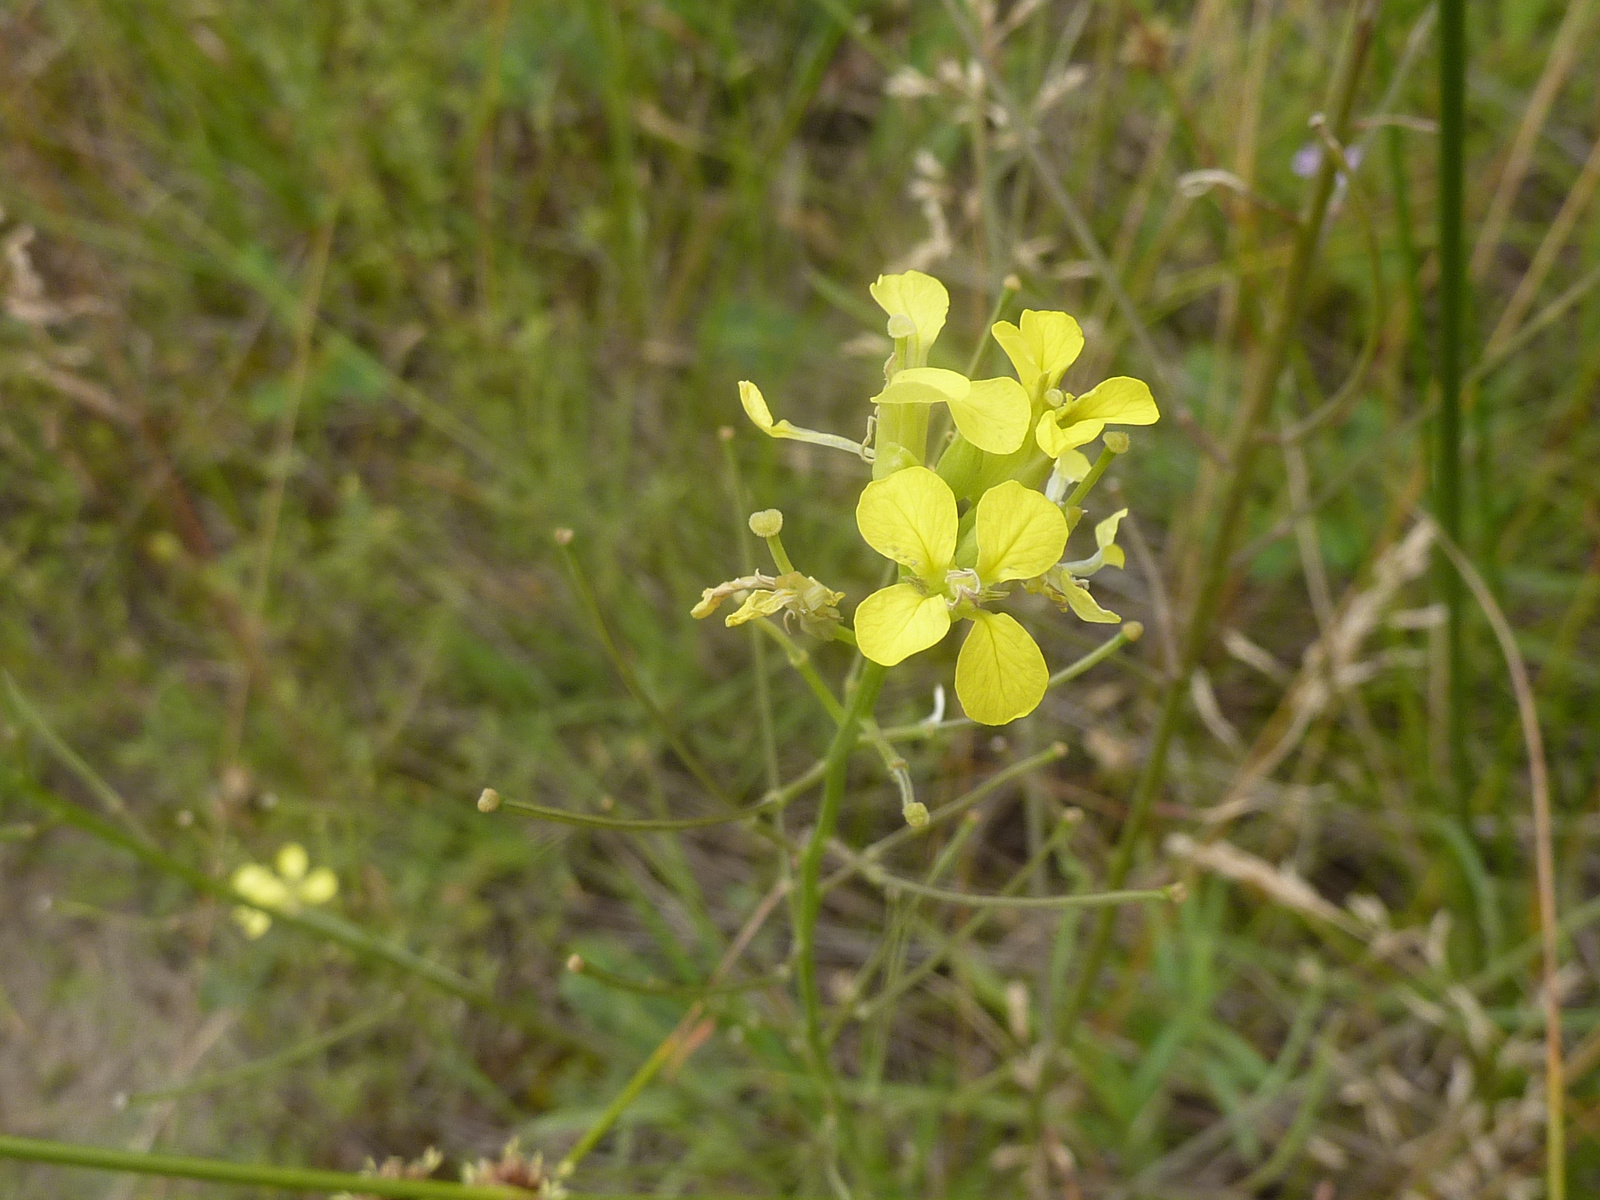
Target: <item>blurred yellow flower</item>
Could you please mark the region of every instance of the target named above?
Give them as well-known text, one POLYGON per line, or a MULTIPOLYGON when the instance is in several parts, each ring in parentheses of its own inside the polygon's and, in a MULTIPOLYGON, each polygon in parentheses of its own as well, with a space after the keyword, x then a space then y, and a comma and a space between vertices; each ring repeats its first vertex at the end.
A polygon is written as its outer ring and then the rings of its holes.
POLYGON ((271 926, 271 912, 296 912, 301 906, 325 904, 338 893, 338 881, 334 873, 326 867, 311 870, 307 851, 297 843, 288 843, 281 847, 275 858, 275 870, 258 863, 247 863, 237 869, 231 878, 232 890, 249 903, 234 908, 233 917, 249 939, 260 938, 271 926))

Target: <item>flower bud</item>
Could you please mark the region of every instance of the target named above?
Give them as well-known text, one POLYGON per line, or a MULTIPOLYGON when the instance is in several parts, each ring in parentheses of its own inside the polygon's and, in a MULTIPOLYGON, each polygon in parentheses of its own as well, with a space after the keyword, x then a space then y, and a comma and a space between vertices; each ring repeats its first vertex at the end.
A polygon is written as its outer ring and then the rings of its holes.
POLYGON ((500 807, 501 798, 497 790, 491 787, 486 787, 482 791, 477 801, 477 807, 480 812, 489 813, 496 811, 500 807))
POLYGON ((1144 634, 1144 625, 1138 621, 1130 621, 1123 624, 1121 631, 1129 643, 1137 642, 1144 634))
POLYGON ((1107 431, 1103 436, 1103 441, 1106 449, 1113 453, 1119 455, 1127 452, 1130 445, 1130 438, 1126 433, 1119 431, 1107 431))
POLYGON ((929 822, 929 811, 922 802, 913 802, 903 806, 902 815, 908 826, 914 829, 924 828, 929 822))
POLYGON ((751 514, 749 518, 749 527, 755 535, 764 538, 776 537, 781 531, 783 526, 783 516, 780 510, 774 509, 768 509, 751 514))

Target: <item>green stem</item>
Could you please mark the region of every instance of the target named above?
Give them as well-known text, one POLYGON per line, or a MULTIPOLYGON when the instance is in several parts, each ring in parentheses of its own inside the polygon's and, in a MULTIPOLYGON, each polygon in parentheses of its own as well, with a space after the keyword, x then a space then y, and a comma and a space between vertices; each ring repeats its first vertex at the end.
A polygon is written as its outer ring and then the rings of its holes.
POLYGON ((590 963, 575 955, 568 962, 568 971, 590 978, 607 987, 635 994, 667 997, 697 1001, 712 997, 733 995, 770 988, 787 981, 788 973, 782 970, 757 978, 726 983, 707 983, 696 985, 674 985, 651 981, 632 980, 590 963))
POLYGON ((581 603, 592 624, 605 652, 629 692, 645 709, 678 759, 714 798, 731 807, 733 801, 697 756, 688 747, 664 712, 644 688, 636 673, 611 634, 598 599, 584 570, 570 547, 571 531, 563 529, 556 532, 555 542, 581 603))
POLYGON ((1103 447, 1089 473, 1074 489, 1072 493, 1063 502, 1063 507, 1068 508, 1080 505, 1119 454, 1108 447, 1103 447))
MULTIPOLYGON (((1439 311, 1438 372, 1440 403, 1436 432, 1434 507, 1442 529, 1453 542, 1463 545, 1461 481, 1461 400, 1466 270, 1463 228, 1464 204, 1464 127, 1466 44, 1464 0, 1441 0, 1439 26, 1440 86, 1439 231, 1439 311)), ((1441 566, 1439 585, 1449 616, 1447 635, 1449 681, 1447 735, 1452 790, 1461 822, 1468 825, 1463 620, 1465 609, 1464 589, 1458 574, 1441 566)))
POLYGON ((817 972, 815 934, 821 906, 820 874, 825 849, 836 825, 845 792, 848 761, 857 741, 862 720, 870 717, 886 675, 886 668, 865 659, 859 676, 853 683, 843 719, 838 725, 824 761, 823 794, 817 818, 801 858, 795 912, 799 986, 803 1008, 807 1044, 831 1114, 838 1118, 837 1088, 823 1036, 817 972))
MULTIPOLYGON (((1230 571, 1231 548, 1240 530, 1251 483, 1251 468, 1260 440, 1257 435, 1268 414, 1296 330, 1336 176, 1334 157, 1324 152, 1310 186, 1290 262, 1259 357, 1234 421, 1224 459, 1226 472, 1202 573, 1189 611, 1176 675, 1166 688, 1147 757, 1114 850, 1105 881, 1107 891, 1123 888, 1154 802, 1164 781, 1167 753, 1176 730, 1191 675, 1209 641, 1210 628, 1230 571)), ((1366 0, 1352 14, 1330 88, 1328 110, 1334 138, 1343 141, 1374 28, 1377 4, 1366 0)), ((1109 947, 1114 908, 1098 913, 1071 994, 1059 1018, 1058 1039, 1065 1046, 1092 992, 1109 947)))
POLYGON ((525 1200, 536 1193, 505 1185, 472 1185, 443 1181, 390 1179, 345 1172, 248 1164, 185 1156, 127 1151, 38 1139, 0 1135, 0 1158, 98 1170, 190 1179, 243 1186, 266 1187, 284 1191, 328 1193, 345 1192, 391 1198, 471 1200, 525 1200))

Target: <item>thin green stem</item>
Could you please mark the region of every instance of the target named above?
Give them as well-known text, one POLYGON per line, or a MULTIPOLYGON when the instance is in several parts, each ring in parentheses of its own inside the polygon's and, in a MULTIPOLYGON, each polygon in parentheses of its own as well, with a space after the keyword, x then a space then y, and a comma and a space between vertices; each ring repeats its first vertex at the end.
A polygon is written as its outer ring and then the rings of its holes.
POLYGON ((903 892, 943 902, 971 907, 1050 909, 1105 907, 1128 903, 1181 899, 1181 893, 1171 888, 1139 889, 1051 896, 1018 896, 977 894, 925 885, 916 881, 894 876, 862 856, 853 854, 849 857, 868 881, 888 893, 903 892))
POLYGON ((364 1013, 332 1029, 241 1067, 191 1080, 180 1085, 151 1089, 130 1094, 125 1100, 128 1105, 133 1106, 221 1089, 252 1080, 305 1060, 341 1042, 365 1032, 393 1016, 403 1003, 403 997, 396 996, 375 1011, 364 1013))
POLYGON ((612 636, 597 597, 586 574, 570 548, 571 531, 564 529, 556 532, 556 545, 582 604, 607 655, 630 694, 647 712, 678 759, 712 795, 723 803, 731 805, 733 801, 701 761, 683 741, 671 721, 644 688, 636 673, 612 636))
POLYGON ((708 997, 730 995, 766 989, 786 982, 790 974, 784 969, 759 978, 727 983, 707 983, 696 985, 672 985, 650 980, 633 980, 590 963, 574 954, 567 962, 568 970, 596 981, 605 986, 635 994, 694 1000, 701 1000, 708 997))
MULTIPOLYGON (((1432 502, 1441 527, 1451 540, 1462 545, 1462 477, 1461 416, 1464 323, 1467 283, 1464 232, 1464 172, 1466 44, 1465 0, 1441 0, 1439 27, 1440 138, 1439 143, 1439 294, 1438 375, 1440 402, 1437 423, 1432 502)), ((1441 568, 1438 581, 1448 614, 1447 643, 1449 681, 1447 727, 1450 790, 1455 798, 1459 820, 1468 823, 1463 621, 1466 607, 1464 588, 1457 573, 1441 568)))
POLYGON ((499 807, 556 823, 629 832, 654 832, 692 829, 731 824, 751 819, 786 803, 822 776, 820 770, 814 769, 775 792, 770 792, 759 802, 733 813, 687 818, 635 818, 611 817, 565 810, 502 797, 496 802, 499 807))
MULTIPOLYGON (((1323 154, 1307 195, 1289 267, 1284 278, 1261 351, 1235 417, 1224 459, 1226 470, 1202 571, 1186 621, 1176 677, 1166 687, 1148 753, 1108 867, 1106 889, 1119 890, 1128 876, 1151 809, 1165 778, 1167 753, 1176 730, 1190 678, 1209 640, 1211 626, 1230 572, 1231 549, 1242 527, 1260 429, 1269 413, 1297 326, 1335 181, 1336 165, 1331 155, 1323 154)), ((1352 14, 1331 82, 1327 109, 1334 138, 1343 141, 1375 25, 1376 0, 1364 0, 1352 14)), ((1113 909, 1098 913, 1070 997, 1061 1014, 1058 1040, 1065 1046, 1093 990, 1111 941, 1113 909)))
POLYGON ((196 1157, 127 1151, 46 1140, 0 1135, 0 1158, 116 1172, 189 1179, 240 1186, 266 1187, 284 1191, 326 1193, 347 1192, 404 1200, 525 1200, 536 1193, 506 1185, 470 1185, 445 1181, 388 1179, 368 1175, 315 1169, 246 1164, 196 1157))
POLYGON ((800 860, 795 915, 795 934, 800 994, 804 1015, 806 1038, 814 1069, 827 1099, 830 1116, 841 1121, 835 1080, 823 1035, 817 971, 815 934, 821 907, 821 868, 826 847, 836 825, 844 796, 849 758, 857 742, 860 723, 871 715, 886 675, 886 668, 865 659, 860 672, 851 687, 843 722, 839 723, 824 761, 823 795, 815 823, 800 860))
POLYGON ((1075 488, 1063 503, 1064 507, 1070 508, 1080 505, 1119 454, 1108 446, 1103 446, 1089 473, 1075 488))
MULTIPOLYGON (((1132 621, 1124 624, 1115 636, 1094 650, 1050 676, 1047 687, 1054 688, 1082 675, 1126 646, 1142 637, 1145 628, 1141 622, 1132 621)), ((937 722, 921 721, 909 724, 889 727, 882 730, 883 735, 889 742, 929 737, 937 733, 971 726, 975 723, 969 718, 962 717, 937 722)))

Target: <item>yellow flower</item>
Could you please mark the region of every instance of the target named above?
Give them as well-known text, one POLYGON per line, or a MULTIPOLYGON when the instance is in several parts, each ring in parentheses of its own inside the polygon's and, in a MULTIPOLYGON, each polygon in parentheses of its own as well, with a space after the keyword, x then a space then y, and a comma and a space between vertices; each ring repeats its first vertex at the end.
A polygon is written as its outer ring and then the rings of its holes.
POLYGON ((881 275, 869 288, 872 297, 889 316, 888 331, 890 337, 906 344, 904 366, 913 367, 925 365, 929 351, 945 323, 949 306, 949 295, 943 284, 933 277, 917 270, 893 275, 881 275))
POLYGON ((957 563, 959 520, 954 492, 938 475, 924 467, 910 467, 867 485, 857 506, 857 524, 868 545, 903 566, 902 580, 867 597, 856 609, 855 632, 861 653, 878 664, 890 667, 942 640, 956 618, 974 623, 957 659, 956 691, 968 716, 982 724, 1003 725, 1034 710, 1048 685, 1048 670, 1038 646, 1020 624, 1008 615, 988 612, 980 605, 1004 595, 1003 583, 1036 578, 1058 563, 1069 534, 1063 513, 1039 493, 1009 480, 986 492, 975 507, 975 556, 971 564, 957 563))
POLYGON ((1075 319, 1063 312, 1026 310, 1021 314, 1020 326, 1006 321, 997 322, 992 327, 993 336, 1011 361, 1021 383, 1031 397, 1040 398, 1048 389, 1056 387, 1063 373, 1077 358, 1084 344, 1083 332, 1075 319))
POLYGON ((770 437, 800 441, 844 450, 868 459, 870 455, 860 443, 838 435, 824 433, 793 425, 787 420, 774 420, 769 407, 758 386, 751 381, 740 381, 739 388, 741 403, 747 416, 755 426, 770 437))
POLYGON ((959 433, 977 448, 995 454, 1011 454, 1025 443, 1032 412, 1027 393, 1017 381, 1007 377, 973 381, 955 371, 929 367, 913 367, 897 372, 872 402, 879 405, 947 403, 959 433))
POLYGON ((1063 404, 1044 413, 1036 426, 1036 439, 1041 450, 1056 461, 1055 473, 1058 478, 1076 481, 1088 476, 1090 468, 1087 458, 1077 449, 1099 436, 1107 425, 1151 425, 1158 421, 1160 415, 1148 385, 1132 377, 1115 377, 1104 381, 1081 396, 1066 399, 1063 404))
POLYGON ((236 869, 231 880, 233 890, 250 903, 234 908, 233 917, 250 939, 260 938, 271 926, 270 911, 294 912, 304 905, 318 905, 330 901, 338 892, 338 878, 326 867, 309 870, 309 856, 298 843, 289 843, 281 847, 275 859, 275 871, 261 864, 247 863, 236 869))

